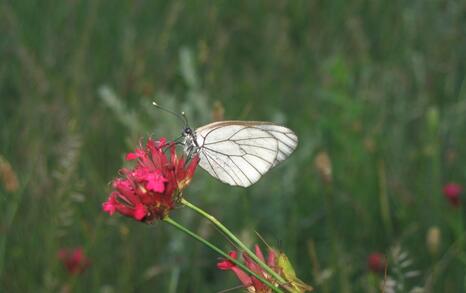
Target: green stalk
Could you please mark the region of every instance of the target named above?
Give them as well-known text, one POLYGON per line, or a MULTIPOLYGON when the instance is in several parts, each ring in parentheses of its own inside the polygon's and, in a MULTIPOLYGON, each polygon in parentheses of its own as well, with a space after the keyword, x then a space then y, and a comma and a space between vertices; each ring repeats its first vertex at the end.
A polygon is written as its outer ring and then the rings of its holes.
POLYGON ((224 252, 219 248, 201 237, 167 216, 167 217, 163 219, 165 222, 170 224, 178 229, 183 232, 207 246, 225 258, 232 262, 243 270, 252 275, 265 284, 276 293, 283 293, 283 291, 272 284, 261 276, 253 272, 242 263, 238 260, 234 259, 224 252))
POLYGON ((183 198, 182 198, 180 203, 192 209, 201 215, 206 218, 216 226, 227 236, 236 244, 250 256, 254 261, 268 273, 276 279, 281 284, 285 284, 288 282, 282 278, 282 277, 266 264, 257 257, 255 253, 254 253, 243 243, 227 228, 220 222, 217 219, 200 208, 192 204, 183 198))
POLYGON ((389 200, 387 192, 387 181, 385 167, 385 163, 383 159, 380 159, 377 166, 378 170, 379 190, 379 202, 381 213, 383 223, 389 239, 392 237, 393 231, 392 222, 390 213, 390 209, 389 200))

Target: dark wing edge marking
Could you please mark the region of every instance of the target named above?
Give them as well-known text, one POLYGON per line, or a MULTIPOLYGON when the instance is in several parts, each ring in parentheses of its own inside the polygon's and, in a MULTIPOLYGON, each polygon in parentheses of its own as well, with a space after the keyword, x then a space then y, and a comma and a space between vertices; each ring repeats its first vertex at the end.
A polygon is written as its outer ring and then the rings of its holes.
MULTIPOLYGON (((248 156, 247 155, 256 157, 261 160, 270 165, 273 166, 273 162, 270 162, 262 158, 255 154, 245 152, 245 154, 239 155, 232 155, 223 153, 213 149, 207 148, 209 147, 204 147, 202 151, 203 151, 204 155, 206 154, 205 151, 206 150, 219 154, 220 156, 224 156, 229 158, 232 157, 244 158, 244 156, 248 156)), ((247 161, 247 163, 251 165, 254 169, 255 167, 247 161)), ((263 175, 259 170, 258 173, 263 175)), ((241 146, 240 148, 242 149, 241 146)), ((274 161, 275 163, 275 160, 274 161)))

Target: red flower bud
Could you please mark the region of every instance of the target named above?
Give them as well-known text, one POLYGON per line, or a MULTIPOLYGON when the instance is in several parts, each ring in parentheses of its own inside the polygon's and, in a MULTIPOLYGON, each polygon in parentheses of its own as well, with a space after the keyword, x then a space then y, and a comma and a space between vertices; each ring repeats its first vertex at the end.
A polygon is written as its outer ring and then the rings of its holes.
POLYGON ((67 270, 71 275, 77 275, 85 271, 90 265, 90 261, 86 256, 82 247, 75 248, 64 248, 59 250, 58 255, 59 260, 61 261, 67 270))
POLYGON ((454 183, 449 183, 444 186, 443 191, 444 197, 449 201, 452 206, 457 207, 461 205, 461 201, 460 196, 463 190, 462 186, 458 184, 454 183))
POLYGON ((377 252, 372 252, 368 257, 367 261, 367 265, 369 270, 375 273, 384 273, 387 265, 386 257, 381 253, 377 252))

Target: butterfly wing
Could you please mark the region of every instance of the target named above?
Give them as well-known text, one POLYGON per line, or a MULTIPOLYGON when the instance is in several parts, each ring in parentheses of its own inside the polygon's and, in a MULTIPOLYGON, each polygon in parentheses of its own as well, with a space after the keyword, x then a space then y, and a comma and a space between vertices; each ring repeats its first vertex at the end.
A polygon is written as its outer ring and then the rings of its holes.
POLYGON ((290 155, 297 145, 297 137, 293 132, 285 127, 266 122, 222 121, 209 124, 196 130, 196 141, 200 148, 199 151, 200 160, 199 165, 214 177, 225 183, 235 186, 248 187, 256 182, 270 169, 290 155))
POLYGON ((266 122, 261 122, 263 123, 255 126, 259 128, 268 132, 277 140, 278 146, 278 153, 273 165, 274 166, 287 158, 293 152, 297 145, 298 139, 295 133, 291 130, 285 127, 266 122))

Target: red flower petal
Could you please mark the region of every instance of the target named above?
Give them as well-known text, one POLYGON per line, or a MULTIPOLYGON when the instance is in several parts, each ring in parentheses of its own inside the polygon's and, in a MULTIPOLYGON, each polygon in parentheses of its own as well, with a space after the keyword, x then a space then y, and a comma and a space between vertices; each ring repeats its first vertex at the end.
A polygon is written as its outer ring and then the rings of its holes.
POLYGON ((164 183, 168 181, 168 180, 161 175, 160 171, 158 172, 154 172, 146 175, 147 184, 146 187, 149 190, 151 190, 158 193, 163 193, 165 189, 165 185, 164 183))
POLYGON ((127 154, 125 159, 128 160, 134 160, 139 158, 143 158, 145 153, 144 152, 142 149, 136 149, 134 153, 129 153, 127 154))
POLYGON ((265 260, 262 252, 259 246, 259 245, 256 244, 255 247, 255 253, 258 258, 263 262, 265 262, 265 260))
MULTIPOLYGON (((229 270, 236 266, 234 263, 227 259, 225 259, 217 264, 217 268, 218 268, 221 270, 229 270)), ((229 253, 229 256, 234 259, 237 259, 237 252, 235 251, 233 251, 229 253)))
POLYGON ((147 211, 144 205, 140 204, 137 204, 134 211, 134 218, 139 221, 140 221, 146 216, 147 212, 147 211))
POLYGON ((267 261, 267 265, 272 268, 274 268, 276 265, 276 255, 275 251, 271 248, 270 247, 268 256, 267 261))
MULTIPOLYGON (((237 267, 232 267, 231 270, 232 270, 243 285, 244 287, 248 287, 252 285, 253 283, 253 278, 249 276, 249 275, 239 268, 237 267)), ((255 291, 258 292, 262 292, 260 291, 255 291)))
POLYGON ((115 213, 116 209, 116 207, 113 201, 111 199, 110 197, 108 201, 103 203, 102 205, 103 211, 108 213, 109 215, 113 215, 115 213))

